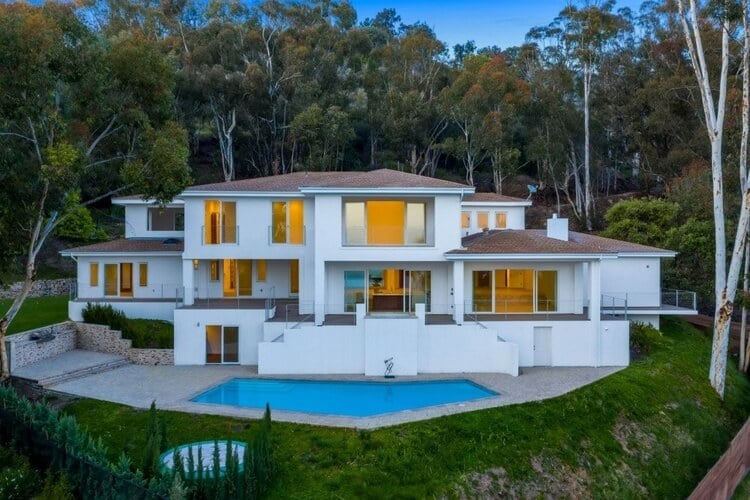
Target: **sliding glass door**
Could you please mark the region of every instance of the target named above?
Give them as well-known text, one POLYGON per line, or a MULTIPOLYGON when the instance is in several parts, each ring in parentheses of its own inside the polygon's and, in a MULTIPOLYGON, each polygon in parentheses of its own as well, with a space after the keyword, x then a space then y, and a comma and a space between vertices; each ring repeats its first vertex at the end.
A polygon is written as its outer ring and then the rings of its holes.
POLYGON ((502 314, 511 313, 553 312, 558 310, 557 287, 557 271, 552 270, 514 269, 474 270, 472 274, 473 311, 502 314))
POLYGON ((206 363, 210 364, 231 363, 239 363, 239 334, 238 327, 234 326, 206 325, 206 363))
POLYGON ((413 313, 416 309, 416 304, 423 303, 428 311, 430 306, 431 282, 431 271, 415 271, 389 268, 387 269, 370 269, 367 273, 367 310, 371 313, 413 313))

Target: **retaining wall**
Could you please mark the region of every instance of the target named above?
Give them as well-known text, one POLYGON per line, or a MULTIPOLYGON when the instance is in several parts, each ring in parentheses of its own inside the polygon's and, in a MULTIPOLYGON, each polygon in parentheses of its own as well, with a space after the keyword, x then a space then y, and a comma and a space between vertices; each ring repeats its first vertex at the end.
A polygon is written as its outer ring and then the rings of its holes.
MULTIPOLYGON (((39 297, 67 295, 75 282, 75 278, 61 278, 63 279, 41 280, 33 282, 32 287, 27 297, 39 297)), ((0 299, 14 299, 23 286, 22 280, 4 287, 0 287, 0 299)))
POLYGON ((12 335, 7 336, 5 341, 9 351, 9 360, 11 372, 16 369, 60 354, 67 351, 75 349, 77 333, 75 322, 67 321, 12 335), (47 338, 52 337, 50 341, 33 340, 32 337, 47 338))
POLYGON ((102 325, 83 323, 75 323, 78 329, 77 346, 80 349, 126 356, 133 364, 146 365, 174 365, 174 349, 149 349, 133 348, 131 339, 123 339, 120 331, 112 330, 106 325, 102 325))

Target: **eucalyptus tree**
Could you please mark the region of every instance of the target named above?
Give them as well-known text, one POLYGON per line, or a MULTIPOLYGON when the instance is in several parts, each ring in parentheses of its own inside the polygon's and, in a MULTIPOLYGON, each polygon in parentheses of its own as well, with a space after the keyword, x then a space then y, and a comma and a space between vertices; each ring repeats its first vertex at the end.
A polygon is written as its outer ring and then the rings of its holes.
POLYGON ((0 378, 8 377, 8 363, 4 335, 27 296, 35 278, 36 258, 51 232, 77 207, 64 202, 84 185, 93 186, 84 205, 103 199, 130 187, 137 189, 144 195, 165 202, 180 192, 188 182, 186 134, 171 118, 172 88, 172 69, 161 54, 141 32, 122 33, 110 40, 101 40, 79 20, 74 6, 52 3, 39 7, 17 4, 0 5, 0 118, 0 140, 14 149, 23 171, 25 189, 17 194, 18 220, 25 235, 24 284, 8 311, 0 318, 0 378))
POLYGON ((715 307, 714 330, 709 378, 711 384, 722 398, 724 394, 729 338, 729 331, 745 249, 750 218, 750 180, 747 169, 747 143, 750 126, 750 31, 747 0, 742 0, 741 5, 731 2, 710 5, 705 8, 695 0, 678 0, 677 6, 688 52, 700 93, 707 135, 711 144, 711 160, 715 246, 715 307), (741 134, 740 138, 739 175, 742 196, 735 236, 727 270, 724 180, 725 174, 723 167, 725 123, 729 82, 729 68, 733 55, 730 48, 730 39, 737 30, 741 33, 743 41, 740 55, 742 74, 741 134), (721 57, 717 83, 715 70, 707 65, 704 30, 717 30, 721 39, 721 57))
POLYGON ((549 26, 532 30, 528 37, 538 40, 545 39, 552 40, 554 45, 552 53, 558 62, 566 65, 580 76, 582 86, 584 129, 583 164, 584 216, 587 228, 591 231, 594 212, 591 167, 591 153, 590 100, 594 76, 598 73, 603 53, 614 50, 619 32, 627 28, 627 22, 625 18, 613 12, 615 0, 585 0, 580 7, 570 3, 549 26))

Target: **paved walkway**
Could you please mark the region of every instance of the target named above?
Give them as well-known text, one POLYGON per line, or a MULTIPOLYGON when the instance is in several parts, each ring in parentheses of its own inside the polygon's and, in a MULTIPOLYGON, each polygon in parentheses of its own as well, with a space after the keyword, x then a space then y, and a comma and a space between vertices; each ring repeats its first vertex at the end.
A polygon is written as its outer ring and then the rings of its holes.
POLYGON ((94 369, 100 366, 111 364, 126 359, 122 356, 82 350, 72 350, 32 364, 14 370, 11 375, 35 381, 42 381, 59 378, 72 373, 80 373, 83 371, 94 369))
MULTIPOLYGON (((154 400, 159 408, 194 413, 222 415, 244 418, 261 418, 262 410, 211 404, 193 403, 190 399, 231 378, 258 378, 255 367, 245 366, 148 366, 129 365, 110 371, 92 375, 56 385, 54 390, 84 397, 115 402, 146 409, 154 400)), ((422 420, 480 409, 540 400, 555 397, 596 381, 620 370, 620 367, 583 368, 524 368, 518 377, 500 374, 468 374, 422 375, 415 377, 397 377, 393 382, 410 380, 469 379, 498 392, 500 396, 471 402, 457 403, 364 418, 323 415, 284 411, 273 411, 273 419, 277 421, 340 427, 375 428, 422 420)), ((291 376, 281 377, 263 376, 262 378, 314 379, 323 380, 384 380, 363 376, 291 376)))

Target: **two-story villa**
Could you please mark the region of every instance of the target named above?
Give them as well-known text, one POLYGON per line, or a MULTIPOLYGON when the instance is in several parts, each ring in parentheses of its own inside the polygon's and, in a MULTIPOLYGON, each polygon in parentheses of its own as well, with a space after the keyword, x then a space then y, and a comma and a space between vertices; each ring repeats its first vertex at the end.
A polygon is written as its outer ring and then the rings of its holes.
POLYGON ((79 320, 86 302, 108 302, 131 317, 167 319, 175 324, 175 364, 188 365, 219 363, 257 365, 260 374, 353 374, 382 375, 390 359, 394 374, 469 372, 501 372, 516 375, 523 366, 583 366, 628 365, 629 319, 658 324, 660 314, 695 314, 694 294, 660 289, 660 259, 674 257, 674 252, 568 231, 567 219, 551 218, 545 230, 526 230, 524 213, 530 201, 475 191, 471 186, 384 169, 367 172, 305 172, 190 187, 174 202, 162 208, 138 197, 119 197, 112 202, 126 207, 126 238, 64 251, 78 262, 78 293, 68 306, 71 319, 79 320))

